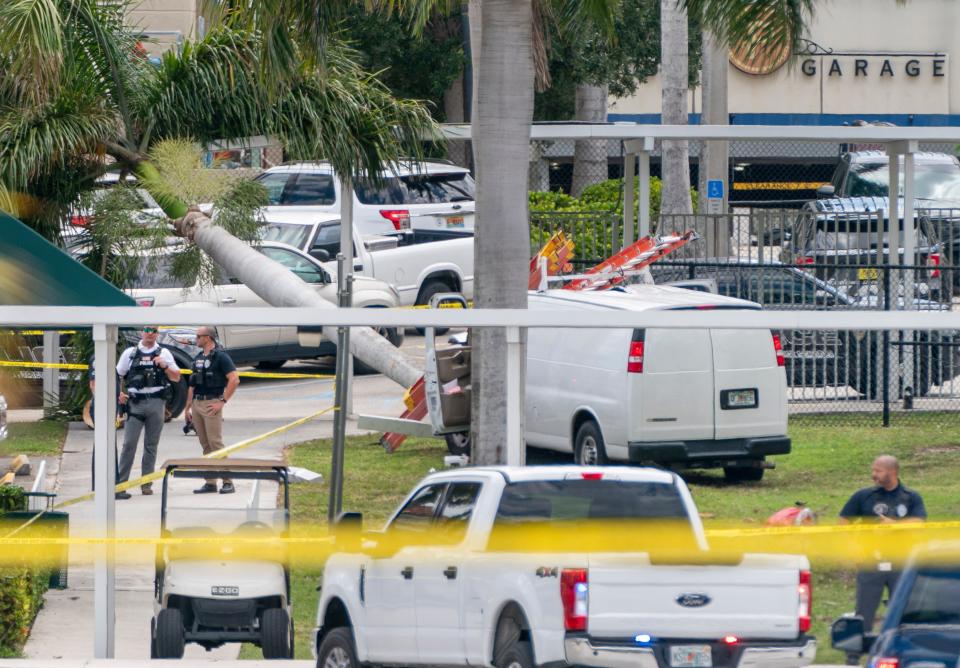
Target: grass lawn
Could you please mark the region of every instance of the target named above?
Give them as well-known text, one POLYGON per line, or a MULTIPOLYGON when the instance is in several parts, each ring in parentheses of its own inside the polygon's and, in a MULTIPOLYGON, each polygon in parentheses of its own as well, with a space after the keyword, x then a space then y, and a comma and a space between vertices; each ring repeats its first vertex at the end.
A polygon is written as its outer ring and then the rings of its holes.
MULTIPOLYGON (((914 423, 890 427, 844 426, 842 420, 823 419, 818 426, 792 426, 793 454, 776 458, 777 467, 759 483, 727 485, 720 473, 706 472, 686 476, 701 513, 707 514, 706 527, 733 522, 761 525, 770 514, 798 500, 805 501, 825 523, 832 522, 851 492, 870 484, 869 468, 873 458, 883 452, 899 456, 903 481, 923 494, 931 518, 956 519, 956 500, 960 495, 960 424, 952 425, 914 423)), ((445 446, 441 440, 408 440, 394 455, 386 455, 372 435, 347 439, 343 509, 364 512, 365 527, 378 527, 410 489, 430 468, 442 468, 445 446)), ((854 571, 839 570, 814 562, 814 628, 820 647, 816 661, 823 663, 842 663, 842 654, 829 648, 829 625, 835 617, 854 608, 854 571)), ((297 658, 310 658, 309 634, 315 623, 318 569, 295 568, 293 600, 297 633, 297 658)), ((290 495, 295 523, 325 523, 328 488, 324 485, 295 484, 290 495)), ((296 445, 288 451, 289 463, 329 474, 331 449, 329 441, 313 441, 296 445)), ((259 659, 260 649, 246 646, 241 657, 259 659)), ((567 462, 562 456, 551 461, 567 462)), ((538 455, 537 460, 552 458, 538 455)))
POLYGON ((60 453, 66 434, 67 426, 66 422, 46 421, 26 422, 8 423, 8 429, 9 433, 7 439, 0 442, 0 456, 8 457, 23 453, 30 455, 56 455, 60 453))

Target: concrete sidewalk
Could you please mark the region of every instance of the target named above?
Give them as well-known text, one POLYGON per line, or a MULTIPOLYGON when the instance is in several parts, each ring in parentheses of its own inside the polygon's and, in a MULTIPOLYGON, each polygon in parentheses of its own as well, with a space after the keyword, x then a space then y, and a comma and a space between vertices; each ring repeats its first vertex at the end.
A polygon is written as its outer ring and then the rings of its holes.
MULTIPOLYGON (((77 662, 77 658, 93 656, 93 564, 77 561, 77 551, 72 549, 67 590, 49 590, 24 651, 25 657, 41 663, 18 661, 16 665, 50 665, 49 660, 70 660, 70 665, 102 665, 98 663, 77 662)), ((333 404, 333 384, 328 380, 244 382, 225 410, 224 441, 228 445, 263 433, 333 404)), ((154 552, 150 549, 125 560, 116 567, 116 659, 149 659, 149 627, 153 612, 154 552)), ((91 461, 94 432, 78 422, 70 424, 57 477, 58 502, 77 497, 91 491, 91 461)), ((141 496, 139 488, 131 489, 132 499, 116 501, 117 528, 119 535, 156 536, 159 530, 160 486, 156 483, 154 496, 141 496)), ((355 411, 397 415, 403 410, 402 388, 381 376, 357 377, 355 384, 355 411)), ((333 412, 259 443, 235 456, 281 459, 284 448, 294 443, 332 435, 333 412)), ((201 449, 196 435, 184 436, 182 418, 164 425, 157 461, 159 466, 168 459, 201 456, 201 449)), ((173 491, 171 503, 179 504, 245 502, 250 492, 252 481, 237 481, 237 494, 230 496, 212 495, 194 496, 190 485, 173 491)), ((71 536, 91 535, 94 518, 93 501, 86 501, 69 507, 71 536)), ((185 659, 236 659, 241 645, 234 643, 209 652, 194 644, 187 645, 185 659)), ((142 443, 132 474, 138 476, 142 443)), ((359 433, 351 422, 348 432, 359 433)))

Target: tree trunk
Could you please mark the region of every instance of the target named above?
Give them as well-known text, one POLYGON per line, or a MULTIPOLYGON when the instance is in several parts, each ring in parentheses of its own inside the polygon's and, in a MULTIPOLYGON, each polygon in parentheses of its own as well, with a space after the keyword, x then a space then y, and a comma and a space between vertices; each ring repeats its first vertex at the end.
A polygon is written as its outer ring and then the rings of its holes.
MULTIPOLYGON (((688 121, 688 32, 686 11, 678 6, 677 0, 661 0, 661 71, 662 93, 662 124, 685 125, 688 121)), ((689 149, 687 141, 664 140, 661 145, 662 177, 661 221, 666 223, 658 228, 658 232, 678 231, 686 225, 684 220, 663 220, 663 214, 692 214, 692 204, 690 193, 689 149)))
MULTIPOLYGON (((571 193, 574 197, 579 197, 585 187, 606 180, 608 176, 607 155, 607 142, 603 140, 579 140, 575 142, 573 174, 571 193)), ((607 121, 608 86, 596 86, 584 83, 576 85, 575 100, 575 115, 577 121, 600 123, 607 121)))
MULTIPOLYGON (((257 295, 275 307, 309 307, 319 309, 336 309, 337 306, 323 299, 285 267, 269 259, 219 226, 213 224, 207 216, 198 212, 190 212, 186 217, 173 221, 177 233, 190 239, 232 275, 238 278, 257 295)), ((411 387, 423 374, 423 370, 416 367, 395 347, 369 327, 354 327, 351 333, 350 350, 357 358, 405 387, 411 387)), ((330 341, 337 341, 337 327, 323 326, 323 335, 330 341)))
MULTIPOLYGON (((478 183, 475 243, 475 308, 526 308, 530 246, 527 195, 527 168, 530 152, 530 127, 533 116, 532 0, 482 0, 482 46, 479 53, 478 84, 474 122, 474 150, 478 183)), ((478 328, 470 333, 473 352, 472 375, 472 462, 480 466, 506 462, 506 412, 505 332, 499 329, 478 328)), ((513 400, 523 402, 523 392, 513 400)))

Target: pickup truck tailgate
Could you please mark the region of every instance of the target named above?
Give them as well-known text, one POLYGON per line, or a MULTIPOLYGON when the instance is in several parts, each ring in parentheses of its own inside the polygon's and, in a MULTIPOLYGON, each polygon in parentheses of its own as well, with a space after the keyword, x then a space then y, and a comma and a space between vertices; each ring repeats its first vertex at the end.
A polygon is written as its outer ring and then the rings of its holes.
POLYGON ((766 555, 747 556, 737 565, 656 565, 640 554, 630 559, 623 556, 594 555, 590 557, 589 575, 588 630, 592 637, 621 638, 644 634, 662 638, 718 638, 731 634, 742 638, 791 639, 798 637, 799 567, 780 561, 774 564, 766 555))

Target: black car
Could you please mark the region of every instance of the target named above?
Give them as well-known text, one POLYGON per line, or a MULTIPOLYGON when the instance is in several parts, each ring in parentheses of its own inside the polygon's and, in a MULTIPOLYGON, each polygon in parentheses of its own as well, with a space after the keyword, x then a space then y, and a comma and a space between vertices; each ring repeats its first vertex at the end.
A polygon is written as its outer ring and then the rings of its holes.
MULTIPOLYGON (((875 294, 851 295, 797 267, 777 262, 761 264, 758 260, 743 261, 736 258, 710 258, 702 260, 660 260, 649 267, 657 284, 696 280, 714 281, 719 294, 756 302, 771 310, 847 310, 864 311, 864 319, 883 306, 875 294)), ((794 386, 849 386, 870 398, 879 398, 882 392, 882 375, 879 363, 880 332, 821 330, 782 330, 780 334, 784 353, 788 384, 794 386)), ((913 394, 926 395, 931 387, 960 373, 960 360, 957 348, 951 345, 956 338, 953 332, 917 332, 915 340, 898 347, 896 351, 915 350, 913 394)), ((931 300, 913 299, 916 310, 948 310, 947 306, 931 300)))
POLYGON ((834 621, 831 630, 832 644, 835 648, 852 653, 869 653, 868 666, 914 666, 954 668, 960 656, 960 552, 957 545, 944 544, 936 548, 920 550, 907 565, 899 580, 889 603, 879 634, 875 635, 865 628, 863 618, 856 616, 846 616, 834 621))

